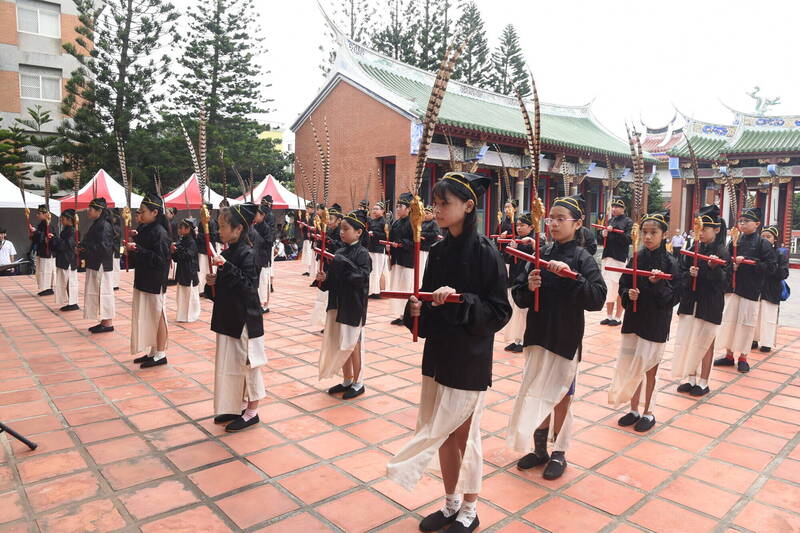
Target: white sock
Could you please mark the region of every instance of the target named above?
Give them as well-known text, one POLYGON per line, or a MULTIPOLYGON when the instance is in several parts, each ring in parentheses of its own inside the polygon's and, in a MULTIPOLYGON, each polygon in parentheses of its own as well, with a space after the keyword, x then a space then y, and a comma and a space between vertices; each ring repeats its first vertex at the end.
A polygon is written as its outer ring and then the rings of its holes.
POLYGON ((353 380, 351 379, 344 379, 341 386, 348 387, 353 384, 353 380))
POLYGON ((462 496, 459 494, 447 494, 445 497, 445 503, 441 510, 444 516, 448 518, 459 512, 462 505, 462 496))
POLYGON ((638 417, 640 416, 640 413, 636 410, 631 410, 630 413, 638 417))
POLYGON ((699 379, 697 384, 702 388, 706 388, 708 385, 708 379, 704 379, 703 378, 699 379))
POLYGON ((654 415, 652 414, 645 414, 643 417, 646 419, 650 420, 654 419, 654 415))
POLYGON ((614 316, 612 314, 608 314, 607 317, 608 320, 614 320, 614 316))
POLYGON ((691 375, 688 379, 688 384, 689 382, 692 386, 696 385, 696 377, 695 375, 691 375))
POLYGON ((246 409, 242 417, 245 421, 248 421, 256 416, 257 416, 257 410, 255 409, 246 409))
POLYGON ((150 349, 148 356, 149 357, 154 357, 156 353, 156 349, 155 346, 151 346, 150 349))
POLYGON ((357 391, 361 389, 363 386, 363 382, 354 382, 356 383, 352 383, 351 387, 355 390, 357 391))
POLYGON ((166 357, 165 351, 156 351, 153 357, 155 361, 158 361, 166 357))
POLYGON ((466 527, 470 526, 477 515, 476 505, 478 501, 467 502, 469 501, 464 501, 461 506, 456 521, 459 522, 466 527))
POLYGON ((247 409, 248 403, 249 402, 243 401, 241 407, 241 411, 245 411, 247 409))

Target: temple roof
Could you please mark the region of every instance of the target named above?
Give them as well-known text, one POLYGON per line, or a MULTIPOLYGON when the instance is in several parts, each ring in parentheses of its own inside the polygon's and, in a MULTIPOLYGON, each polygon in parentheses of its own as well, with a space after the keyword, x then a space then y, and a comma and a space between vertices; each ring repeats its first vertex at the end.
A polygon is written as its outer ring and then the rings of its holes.
MULTIPOLYGON (((339 34, 339 44, 336 63, 324 89, 291 127, 295 132, 324 97, 335 85, 343 80, 360 88, 415 121, 423 120, 435 74, 414 67, 371 50, 339 34)), ((523 141, 526 135, 525 127, 516 98, 503 95, 451 80, 439 116, 439 124, 476 132, 476 136, 496 136, 501 143, 504 137, 523 141)), ((596 120, 591 110, 591 104, 571 106, 541 103, 542 144, 545 148, 573 150, 589 156, 607 155, 619 158, 630 159, 630 149, 627 141, 617 137, 596 120)), ((526 100, 530 110, 533 106, 532 100, 526 100)), ((650 162, 656 161, 648 156, 650 162)))

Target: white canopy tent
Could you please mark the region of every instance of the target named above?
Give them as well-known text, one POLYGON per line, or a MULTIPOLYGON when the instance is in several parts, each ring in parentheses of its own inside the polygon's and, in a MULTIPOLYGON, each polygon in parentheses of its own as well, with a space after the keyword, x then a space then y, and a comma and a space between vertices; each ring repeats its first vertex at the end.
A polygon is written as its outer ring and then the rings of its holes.
MULTIPOLYGON (((23 204, 23 199, 18 186, 7 179, 4 175, 0 174, 0 208, 17 208, 21 209, 27 207, 33 211, 40 205, 45 203, 45 198, 37 194, 27 191, 24 192, 25 201, 23 204)), ((50 212, 56 215, 60 215, 61 209, 59 200, 50 198, 50 212)))

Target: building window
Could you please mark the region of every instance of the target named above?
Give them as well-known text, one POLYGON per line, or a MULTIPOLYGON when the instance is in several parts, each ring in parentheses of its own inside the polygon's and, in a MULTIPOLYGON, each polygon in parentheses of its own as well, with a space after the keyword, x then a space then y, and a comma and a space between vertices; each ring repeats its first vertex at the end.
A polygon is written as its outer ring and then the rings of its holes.
POLYGON ((28 1, 17 3, 17 17, 18 31, 21 32, 35 34, 49 37, 60 38, 60 15, 59 6, 42 2, 28 1))
POLYGON ((57 70, 50 74, 44 69, 27 68, 20 65, 20 90, 21 98, 29 99, 61 102, 61 78, 57 70))

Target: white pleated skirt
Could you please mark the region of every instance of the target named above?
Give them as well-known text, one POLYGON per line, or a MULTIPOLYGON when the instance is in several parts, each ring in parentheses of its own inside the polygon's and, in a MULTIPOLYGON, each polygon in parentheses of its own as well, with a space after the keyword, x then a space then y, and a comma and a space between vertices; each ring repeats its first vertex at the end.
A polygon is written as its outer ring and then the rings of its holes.
POLYGON ((386 253, 371 252, 369 253, 372 264, 372 269, 370 273, 369 286, 369 294, 379 294, 381 290, 380 284, 381 278, 384 274, 387 257, 386 253))
POLYGON ((54 293, 55 291, 55 301, 57 305, 73 305, 78 304, 78 282, 77 271, 70 268, 66 269, 56 268, 54 293))
POLYGON ((512 314, 511 318, 504 328, 501 331, 506 342, 520 344, 522 343, 526 326, 526 322, 528 309, 519 308, 514 301, 511 293, 511 289, 507 290, 509 302, 512 308, 512 314))
MULTIPOLYGON (((621 345, 613 378, 608 390, 608 403, 616 407, 630 401, 639 386, 645 378, 645 374, 661 362, 667 344, 649 341, 629 332, 621 335, 621 345)), ((655 403, 651 400, 651 406, 655 403)))
POLYGON ((119 258, 115 257, 112 259, 113 265, 112 271, 113 273, 113 287, 116 288, 120 286, 121 270, 120 262, 126 260, 123 258, 119 258))
POLYGON ((317 289, 317 293, 310 317, 310 325, 315 328, 323 329, 325 327, 326 317, 326 311, 328 300, 328 293, 317 289))
POLYGON ((44 258, 37 256, 36 259, 36 275, 38 290, 41 291, 53 289, 56 266, 55 268, 55 258, 44 258))
POLYGON ((133 287, 133 292, 131 316, 131 334, 130 351, 131 355, 156 347, 158 330, 160 321, 163 320, 165 325, 167 324, 166 313, 166 293, 155 294, 143 292, 133 287))
POLYGON ((199 294, 194 286, 186 286, 178 284, 176 287, 176 304, 177 308, 176 321, 189 323, 198 320, 201 310, 199 294))
POLYGON ((261 368, 267 361, 265 351, 263 335, 253 339, 249 339, 245 325, 241 338, 236 338, 221 334, 217 334, 215 365, 214 398, 214 409, 215 415, 226 414, 237 414, 241 412, 242 402, 254 401, 263 399, 266 394, 261 368))
POLYGON ((622 274, 619 272, 614 272, 605 270, 605 266, 612 266, 622 268, 627 267, 626 262, 616 260, 610 257, 602 258, 601 264, 602 272, 602 276, 607 288, 606 303, 614 303, 619 296, 618 292, 619 288, 619 282, 622 274))
POLYGON ((759 316, 754 334, 754 340, 758 341, 761 346, 773 348, 776 347, 776 340, 779 310, 779 305, 767 301, 762 299, 759 303, 759 316))
POLYGON ((269 303, 270 295, 271 273, 271 267, 261 267, 259 275, 259 285, 258 292, 261 305, 269 303))
POLYGON ((429 251, 422 251, 421 249, 420 254, 420 266, 419 264, 420 279, 420 281, 423 273, 424 273, 428 258, 429 254, 429 251))
POLYGON ((325 332, 322 342, 319 361, 319 380, 326 379, 342 374, 342 367, 352 353, 357 343, 361 340, 359 355, 361 362, 360 375, 353 377, 356 383, 362 382, 365 368, 364 361, 364 328, 351 326, 336 322, 337 310, 329 310, 326 314, 326 319, 324 327, 325 332))
MULTIPOLYGON (((413 292, 414 269, 405 267, 396 264, 391 266, 389 277, 389 291, 396 292, 413 292)), ((407 301, 406 299, 391 299, 389 303, 392 314, 397 317, 403 316, 407 301)))
POLYGON ((316 255, 312 249, 312 243, 308 240, 304 240, 302 247, 302 259, 304 264, 306 268, 306 272, 311 273, 312 269, 316 270, 315 266, 316 260, 316 255))
POLYGON ((85 282, 83 314, 85 319, 106 320, 114 319, 115 313, 115 301, 113 289, 114 275, 113 271, 104 271, 103 266, 101 264, 98 270, 92 270, 87 268, 85 274, 85 282))
POLYGON ((449 436, 471 417, 470 428, 455 492, 468 494, 479 493, 481 488, 483 462, 480 429, 480 421, 483 408, 485 391, 473 391, 450 388, 438 383, 431 377, 423 376, 417 423, 415 432, 411 439, 387 464, 387 477, 411 492, 425 471, 429 467, 438 465, 438 450, 449 436))
POLYGON ((723 312, 722 323, 717 336, 717 347, 731 351, 735 355, 750 353, 752 342, 754 338, 756 325, 758 321, 759 302, 746 299, 733 293, 728 293, 725 297, 725 307, 723 312))
POLYGON ((717 336, 720 326, 688 314, 680 314, 678 319, 671 373, 672 377, 684 380, 691 375, 696 375, 703 358, 717 336))
MULTIPOLYGON (((523 349, 526 360, 522 381, 509 422, 507 434, 507 445, 513 450, 527 454, 531 448, 534 430, 553 412, 554 408, 569 392, 577 377, 578 354, 571 361, 540 346, 528 346, 523 349)), ((570 445, 572 430, 572 409, 569 409, 565 420, 554 444, 553 451, 566 451, 570 445)), ((551 418, 550 430, 553 434, 554 423, 551 418)))

